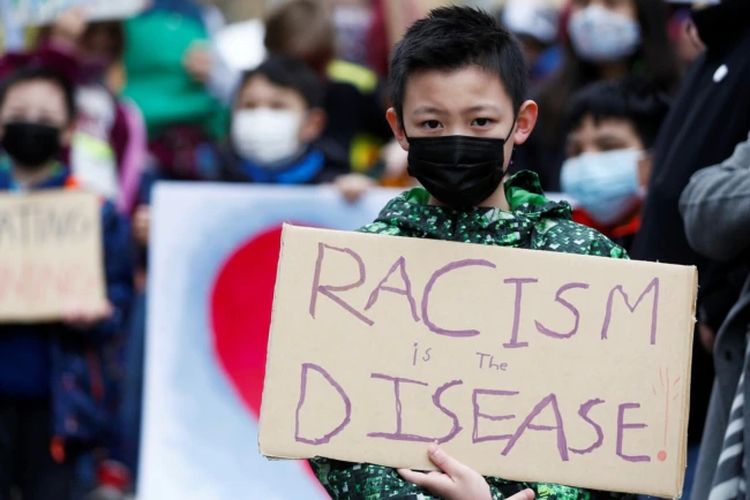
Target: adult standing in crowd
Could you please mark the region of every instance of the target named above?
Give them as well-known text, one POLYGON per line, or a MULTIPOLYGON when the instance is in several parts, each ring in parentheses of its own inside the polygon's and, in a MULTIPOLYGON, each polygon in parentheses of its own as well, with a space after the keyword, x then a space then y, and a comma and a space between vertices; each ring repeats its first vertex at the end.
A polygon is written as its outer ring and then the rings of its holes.
MULTIPOLYGON (((719 330, 714 349, 716 375, 699 457, 693 493, 694 498, 715 500, 744 497, 744 486, 748 480, 748 471, 745 466, 746 454, 743 444, 749 435, 748 414, 744 409, 744 401, 747 397, 745 374, 750 366, 748 346, 748 325, 750 321, 750 280, 746 280, 740 298, 719 330)), ((701 170, 692 177, 680 200, 680 207, 684 218, 686 234, 692 247, 701 254, 719 261, 739 260, 747 264, 747 251, 750 247, 750 154, 750 136, 746 141, 738 145, 733 155, 721 164, 701 170)))
MULTIPOLYGON (((700 285, 698 301, 699 334, 704 345, 711 346, 715 334, 736 299, 747 272, 731 264, 716 264, 695 253, 688 244, 678 209, 678 199, 693 173, 700 168, 719 163, 730 156, 736 144, 744 140, 750 127, 750 17, 750 3, 745 0, 724 0, 717 4, 694 10, 692 15, 699 36, 707 49, 690 70, 664 124, 654 149, 654 163, 641 228, 635 239, 631 252, 632 258, 698 266, 700 285)), ((689 440, 693 448, 699 443, 712 381, 712 359, 697 341, 694 348, 689 440)))

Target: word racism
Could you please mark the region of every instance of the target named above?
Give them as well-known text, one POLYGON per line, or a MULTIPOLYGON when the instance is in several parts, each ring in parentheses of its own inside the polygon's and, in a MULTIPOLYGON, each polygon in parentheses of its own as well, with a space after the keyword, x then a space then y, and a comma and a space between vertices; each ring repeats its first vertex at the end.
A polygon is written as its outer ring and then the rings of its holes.
POLYGON ((693 268, 555 253, 286 227, 277 282, 261 418, 261 450, 269 456, 323 456, 395 466, 427 466, 423 443, 442 442, 460 459, 484 473, 514 479, 551 481, 618 491, 669 495, 681 488, 680 468, 684 461, 691 340, 696 276, 693 268), (636 473, 643 485, 627 483, 636 473))
MULTIPOLYGON (((400 256, 382 279, 371 291, 366 305, 359 310, 344 300, 337 294, 366 285, 366 267, 362 257, 350 248, 337 248, 319 242, 309 309, 310 317, 315 318, 316 306, 319 294, 331 299, 356 318, 369 326, 373 326, 375 322, 366 316, 367 311, 375 306, 382 290, 404 296, 415 322, 420 322, 417 304, 407 270, 405 257, 400 256), (355 281, 345 285, 321 284, 321 273, 327 251, 339 252, 350 256, 357 264, 359 273, 355 281), (387 285, 397 273, 401 283, 401 289, 387 285)), ((448 263, 432 273, 423 290, 420 311, 425 326, 433 333, 453 337, 471 337, 481 334, 477 329, 450 329, 442 327, 430 320, 430 295, 433 289, 445 275, 474 267, 497 269, 497 265, 485 259, 463 259, 448 263)), ((650 343, 655 345, 659 295, 659 279, 654 277, 633 304, 622 285, 614 285, 608 295, 605 314, 600 333, 601 339, 606 339, 612 317, 612 306, 616 295, 620 296, 631 312, 635 311, 647 295, 651 294, 650 312, 651 319, 650 332, 650 343)), ((540 334, 557 339, 570 339, 578 333, 580 318, 580 310, 562 296, 567 292, 576 289, 588 289, 590 284, 580 282, 569 282, 560 286, 555 294, 554 301, 560 304, 569 311, 574 321, 572 328, 564 332, 557 332, 536 320, 535 327, 540 334)), ((515 294, 513 313, 513 326, 510 337, 501 345, 506 348, 522 348, 530 346, 528 341, 522 341, 518 339, 521 312, 523 308, 523 289, 540 281, 532 277, 509 277, 502 280, 504 284, 514 288, 515 294)))

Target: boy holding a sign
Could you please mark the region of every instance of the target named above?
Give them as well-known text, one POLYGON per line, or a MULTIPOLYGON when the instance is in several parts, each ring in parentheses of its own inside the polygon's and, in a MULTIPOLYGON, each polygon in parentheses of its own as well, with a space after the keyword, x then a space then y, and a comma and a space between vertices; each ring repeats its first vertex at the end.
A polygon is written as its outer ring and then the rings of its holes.
MULTIPOLYGON (((389 202, 374 222, 362 228, 362 232, 487 244, 627 259, 626 252, 599 233, 572 221, 570 205, 546 200, 534 173, 523 171, 511 177, 506 176, 514 146, 525 142, 534 128, 538 111, 536 103, 526 98, 526 69, 518 42, 485 13, 468 8, 453 7, 437 9, 411 27, 393 53, 389 77, 392 105, 385 115, 399 144, 408 152, 408 172, 425 187, 408 191, 389 202)), ((452 498, 465 498, 468 485, 476 485, 477 477, 468 473, 455 476, 450 472, 462 469, 434 449, 429 456, 448 473, 423 475, 402 471, 402 477, 420 483, 421 487, 404 480, 394 469, 370 464, 353 464, 317 458, 311 461, 320 481, 334 498, 429 498, 427 491, 452 498)), ((487 498, 505 498, 531 487, 539 498, 590 499, 594 492, 553 484, 528 484, 488 477, 487 498)))
MULTIPOLYGON (((23 270, 4 268, 1 281, 4 304, 20 295, 30 297, 24 304, 41 302, 56 290, 67 290, 73 302, 83 307, 80 295, 99 297, 88 301, 89 310, 67 309, 60 305, 64 291, 58 291, 56 312, 3 311, 3 323, 0 327, 0 498, 7 498, 13 485, 20 489, 23 498, 54 499, 72 498, 77 455, 101 437, 106 427, 105 396, 101 354, 103 346, 121 328, 130 295, 130 269, 128 229, 109 202, 99 205, 89 204, 77 211, 64 212, 54 207, 43 211, 29 204, 14 212, 9 209, 2 212, 2 258, 13 261, 21 246, 25 252, 41 255, 40 247, 53 245, 54 259, 62 259, 79 248, 96 249, 96 244, 74 246, 78 240, 99 239, 96 218, 101 218, 103 240, 104 270, 84 268, 70 270, 69 274, 60 273, 60 263, 25 261, 23 270), (101 297, 102 273, 106 283, 106 301, 101 297), (21 274, 11 285, 9 275, 21 274)), ((0 191, 19 192, 18 200, 27 192, 44 190, 57 191, 74 187, 75 183, 68 170, 57 161, 59 150, 69 144, 75 115, 72 87, 61 75, 36 67, 19 68, 0 81, 0 191)), ((102 266, 93 258, 81 266, 102 266)))

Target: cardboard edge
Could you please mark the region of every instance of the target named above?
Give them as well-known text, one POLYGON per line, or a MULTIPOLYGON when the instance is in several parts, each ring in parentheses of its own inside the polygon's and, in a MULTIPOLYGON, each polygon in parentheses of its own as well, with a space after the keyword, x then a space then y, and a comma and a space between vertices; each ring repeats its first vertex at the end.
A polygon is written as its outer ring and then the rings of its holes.
POLYGON ((276 276, 276 284, 274 289, 271 312, 271 319, 269 327, 269 333, 266 351, 267 352, 263 388, 261 398, 260 414, 258 424, 258 433, 257 437, 258 447, 260 454, 267 458, 282 459, 302 458, 300 457, 284 457, 276 456, 271 452, 266 449, 262 440, 263 430, 267 418, 264 409, 268 387, 266 383, 269 376, 272 357, 272 347, 274 326, 276 319, 279 289, 279 285, 282 281, 281 276, 283 272, 282 265, 286 247, 285 243, 291 231, 297 231, 304 228, 285 222, 282 225, 282 231, 280 241, 280 248, 276 276))
POLYGON ((267 454, 262 455, 267 459, 273 461, 297 460, 306 460, 310 458, 306 456, 286 455, 282 455, 273 453, 275 454, 267 454))
POLYGON ((691 317, 685 337, 685 347, 688 358, 686 373, 683 374, 687 389, 685 392, 686 396, 684 399, 682 411, 687 418, 684 419, 680 435, 685 436, 681 449, 681 456, 678 470, 683 472, 677 475, 677 481, 673 492, 671 498, 681 498, 684 490, 685 477, 685 473, 687 466, 687 433, 690 417, 689 409, 690 407, 690 392, 692 368, 693 346, 695 334, 698 288, 698 270, 696 266, 689 266, 690 272, 688 276, 686 285, 691 287, 692 293, 690 301, 691 317))

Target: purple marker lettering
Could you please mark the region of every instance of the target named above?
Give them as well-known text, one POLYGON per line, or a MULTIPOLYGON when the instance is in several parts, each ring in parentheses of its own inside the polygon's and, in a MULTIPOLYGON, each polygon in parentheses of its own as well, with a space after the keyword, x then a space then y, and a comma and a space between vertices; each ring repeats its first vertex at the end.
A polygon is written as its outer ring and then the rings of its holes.
POLYGON ((526 418, 520 425, 515 433, 511 438, 502 452, 502 455, 507 455, 527 429, 539 431, 544 431, 557 430, 557 447, 562 461, 568 461, 569 459, 567 444, 563 423, 555 393, 550 393, 537 404, 526 418), (552 426, 544 425, 538 425, 531 423, 547 406, 551 406, 555 419, 556 425, 552 426))
POLYGON ((633 313, 647 294, 653 290, 653 297, 651 314, 650 342, 653 346, 656 342, 656 332, 658 316, 659 294, 659 278, 654 278, 640 295, 635 304, 631 306, 628 294, 624 290, 622 285, 617 285, 610 291, 607 302, 606 308, 606 312, 601 332, 601 339, 606 339, 611 319, 614 296, 615 292, 619 292, 631 313, 633 313))
POLYGON ((418 322, 420 319, 417 313, 416 301, 412 293, 412 288, 410 280, 406 270, 405 257, 402 256, 395 262, 386 275, 371 293, 364 311, 368 311, 377 301, 381 290, 405 296, 408 300, 412 316, 415 322, 418 322), (403 288, 396 288, 389 286, 385 286, 390 278, 398 269, 403 284, 403 288))
POLYGON ((439 444, 441 444, 449 441, 455 437, 462 429, 459 422, 457 415, 443 406, 440 399, 443 393, 444 392, 451 387, 463 384, 463 380, 453 380, 440 386, 433 395, 432 399, 435 406, 452 419, 453 425, 450 431, 444 436, 434 440, 439 444))
POLYGON ((436 438, 430 437, 403 433, 402 428, 403 424, 402 419, 402 406, 400 388, 400 383, 409 383, 424 386, 429 386, 424 382, 398 377, 393 377, 388 375, 376 373, 372 373, 371 378, 387 380, 394 382, 394 389, 396 413, 396 433, 375 432, 366 434, 369 437, 377 437, 391 440, 431 442, 436 438))
POLYGON ((528 346, 528 342, 518 342, 518 337, 520 326, 520 321, 522 298, 522 289, 524 284, 538 282, 538 280, 533 278, 509 278, 504 280, 504 283, 508 284, 512 283, 516 285, 515 292, 514 315, 511 339, 509 343, 504 343, 503 346, 507 348, 520 348, 528 346))
POLYGON ((520 393, 517 391, 493 390, 487 389, 474 389, 472 395, 473 421, 472 442, 477 443, 487 441, 509 439, 514 435, 510 434, 490 435, 480 436, 478 426, 480 417, 494 422, 513 419, 516 415, 512 414, 504 415, 492 415, 481 413, 478 400, 478 396, 482 395, 497 396, 513 396, 520 393))
POLYGON ((555 301, 561 304, 571 312, 575 318, 573 328, 566 333, 555 332, 542 324, 538 321, 534 321, 538 331, 543 334, 553 338, 565 339, 574 336, 577 332, 579 326, 580 314, 576 307, 562 297, 563 293, 568 290, 576 288, 585 289, 589 289, 589 284, 585 283, 569 283, 564 285, 556 292, 555 301))
POLYGON ((485 357, 490 357, 491 355, 486 353, 478 352, 475 353, 479 356, 479 367, 480 369, 483 368, 483 360, 484 362, 485 357))
POLYGON ((351 402, 344 390, 333 378, 327 371, 318 365, 311 363, 302 363, 300 395, 296 409, 295 418, 295 441, 318 446, 317 445, 328 443, 330 439, 342 431, 349 423, 351 419, 351 402), (306 399, 307 381, 308 370, 317 371, 339 394, 344 404, 345 410, 345 415, 342 421, 331 431, 319 438, 308 438, 300 436, 300 412, 306 399))
POLYGON ((594 428, 597 435, 596 441, 590 446, 584 449, 579 449, 569 448, 570 451, 577 454, 587 454, 598 448, 603 444, 604 434, 601 426, 590 418, 588 414, 592 407, 596 406, 596 405, 605 403, 605 401, 600 399, 591 399, 582 404, 579 408, 578 414, 588 423, 594 428))
POLYGON ((454 330, 443 328, 430 321, 428 312, 429 308, 429 298, 435 284, 439 278, 448 273, 465 267, 474 266, 481 266, 491 268, 497 268, 494 264, 486 260, 480 259, 466 259, 452 262, 435 271, 430 279, 425 286, 422 302, 422 318, 425 324, 433 332, 442 335, 453 337, 467 337, 479 335, 480 331, 474 329, 454 330))
POLYGON ((624 403, 619 405, 618 409, 617 428, 616 454, 626 461, 633 462, 650 462, 651 458, 646 455, 626 455, 623 451, 624 429, 640 429, 648 427, 646 423, 624 423, 624 418, 625 410, 630 409, 636 409, 640 408, 640 404, 636 403, 624 403))
POLYGON ((335 294, 333 292, 344 292, 358 287, 365 283, 366 273, 365 265, 361 257, 357 253, 350 249, 333 247, 320 242, 318 245, 318 254, 315 267, 309 310, 311 317, 315 318, 318 293, 325 295, 356 317, 356 318, 370 326, 375 323, 335 294), (352 257, 357 263, 359 271, 359 277, 357 281, 348 285, 320 285, 321 270, 325 252, 326 249, 344 253, 352 257))

